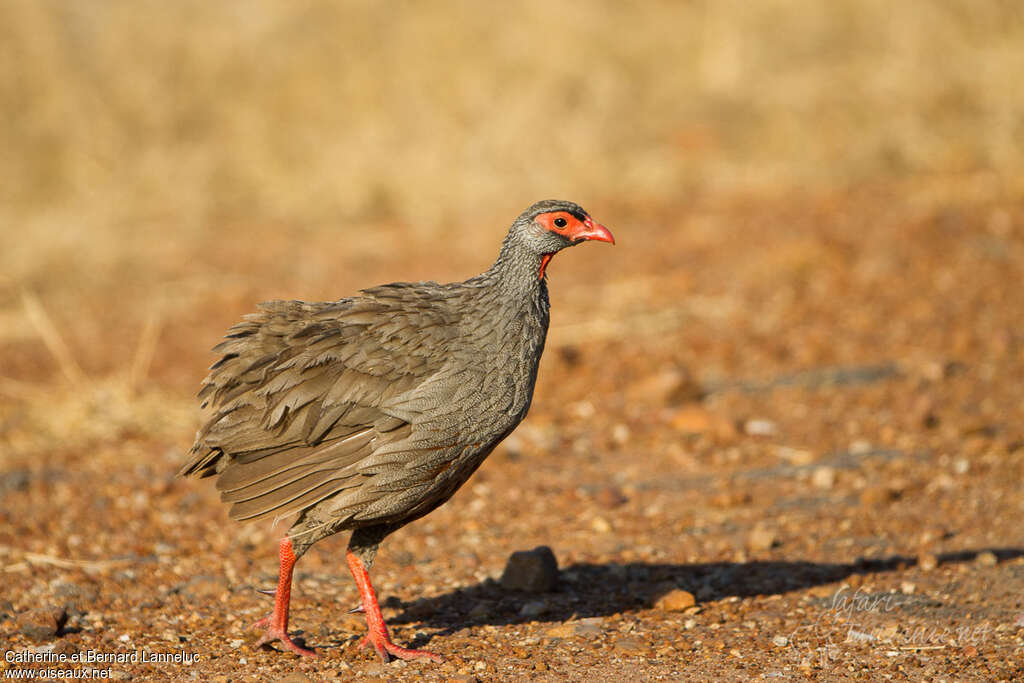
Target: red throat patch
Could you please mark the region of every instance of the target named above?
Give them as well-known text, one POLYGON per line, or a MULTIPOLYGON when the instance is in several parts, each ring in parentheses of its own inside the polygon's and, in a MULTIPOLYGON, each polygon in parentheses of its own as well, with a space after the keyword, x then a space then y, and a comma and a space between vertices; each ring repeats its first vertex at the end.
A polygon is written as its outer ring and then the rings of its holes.
POLYGON ((554 253, 546 253, 542 255, 539 271, 538 279, 543 279, 545 274, 546 267, 554 255, 554 253))

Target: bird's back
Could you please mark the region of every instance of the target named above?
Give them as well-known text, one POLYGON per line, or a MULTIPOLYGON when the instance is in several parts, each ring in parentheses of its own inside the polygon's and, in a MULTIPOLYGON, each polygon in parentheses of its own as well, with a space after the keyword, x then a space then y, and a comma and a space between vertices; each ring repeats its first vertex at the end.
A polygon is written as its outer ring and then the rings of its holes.
POLYGON ((547 321, 546 296, 542 310, 509 310, 500 293, 471 282, 448 285, 399 283, 364 291, 362 296, 326 303, 272 301, 232 328, 215 350, 223 354, 204 382, 200 397, 209 417, 200 430, 182 474, 218 476, 217 485, 234 519, 276 517, 318 506, 347 527, 389 522, 424 514, 450 496, 494 446, 518 424, 528 408, 547 321))

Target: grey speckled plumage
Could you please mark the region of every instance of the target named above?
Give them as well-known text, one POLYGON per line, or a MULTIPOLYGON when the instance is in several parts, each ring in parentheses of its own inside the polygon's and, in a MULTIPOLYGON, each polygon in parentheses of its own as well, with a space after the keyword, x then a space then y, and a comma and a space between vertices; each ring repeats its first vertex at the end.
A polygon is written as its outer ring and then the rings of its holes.
POLYGON ((181 475, 217 476, 216 485, 235 520, 300 515, 289 532, 297 557, 318 539, 345 529, 364 530, 352 540, 369 564, 382 537, 444 503, 527 414, 548 326, 549 304, 544 267, 551 254, 581 241, 608 238, 587 236, 593 225, 582 208, 570 202, 550 201, 535 203, 514 222, 491 269, 462 283, 395 283, 364 290, 357 296, 332 302, 271 301, 230 329, 215 350, 223 355, 206 378, 199 394, 206 416, 181 475), (559 211, 579 219, 576 234, 542 223, 559 211))

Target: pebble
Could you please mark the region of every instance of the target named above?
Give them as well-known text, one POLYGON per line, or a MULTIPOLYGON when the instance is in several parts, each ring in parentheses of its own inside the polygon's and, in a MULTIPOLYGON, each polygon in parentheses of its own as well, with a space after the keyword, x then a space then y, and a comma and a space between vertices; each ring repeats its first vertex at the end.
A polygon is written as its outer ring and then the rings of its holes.
POLYGON ((646 643, 641 638, 633 636, 625 636, 614 641, 613 645, 614 649, 624 652, 631 653, 639 652, 646 649, 646 643))
POLYGON ((816 468, 813 473, 811 478, 811 482, 814 487, 827 490, 833 488, 836 478, 836 472, 834 468, 829 466, 822 466, 816 468))
POLYGON ((938 566, 938 558, 934 553, 926 552, 918 555, 917 560, 918 566, 924 571, 930 571, 934 569, 938 566))
POLYGON ((906 581, 902 581, 900 587, 901 593, 907 595, 911 595, 915 593, 916 589, 916 584, 912 582, 906 581))
POLYGON ((690 405, 682 408, 674 413, 670 421, 671 426, 678 431, 687 434, 698 434, 710 431, 712 424, 712 416, 706 409, 699 405, 690 405))
POLYGON ((59 655, 63 654, 64 655, 69 656, 79 651, 78 646, 63 638, 54 643, 51 650, 54 654, 59 655))
POLYGON ((27 611, 17 616, 17 623, 19 632, 32 640, 39 641, 51 640, 56 637, 66 622, 67 614, 63 607, 50 606, 27 611))
POLYGON ((478 683, 479 679, 475 675, 467 674, 455 674, 457 675, 450 676, 446 679, 447 683, 478 683))
POLYGON ((746 434, 750 436, 763 436, 767 437, 774 436, 778 433, 778 426, 776 422, 768 419, 759 418, 755 418, 744 421, 743 429, 746 434))
POLYGON ((629 427, 626 424, 618 423, 613 426, 611 433, 612 441, 617 445, 622 446, 629 442, 631 434, 629 427))
POLYGON ((691 592, 676 588, 666 593, 656 600, 654 607, 663 611, 680 612, 685 610, 695 605, 696 601, 695 597, 691 592))
POLYGON ((507 590, 513 590, 534 593, 548 592, 556 588, 558 577, 558 569, 557 560, 552 550, 546 546, 540 546, 530 551, 516 551, 510 556, 500 580, 500 584, 507 590))
POLYGON ((608 521, 601 517, 595 517, 591 523, 591 528, 598 533, 608 533, 612 531, 612 526, 608 521))
POLYGON ((776 533, 770 529, 760 526, 756 526, 748 536, 748 548, 752 551, 756 552, 769 550, 779 544, 778 538, 776 533))
POLYGON ((275 683, 310 683, 311 679, 303 673, 295 671, 275 679, 275 683))
POLYGON ((982 566, 995 566, 998 562, 998 557, 991 551, 984 551, 975 556, 975 562, 982 566))
POLYGON ((771 640, 773 644, 778 647, 784 647, 789 644, 789 640, 786 636, 778 635, 771 640))
POLYGON ((622 491, 616 487, 607 487, 600 490, 596 497, 596 502, 604 508, 613 509, 619 507, 628 502, 628 499, 622 491))
POLYGON ((525 603, 519 611, 519 616, 530 618, 539 616, 549 611, 549 606, 544 600, 536 600, 525 603))
POLYGON ((494 605, 493 603, 485 601, 481 601, 476 603, 468 613, 467 617, 471 619, 482 619, 486 618, 492 614, 494 605))
POLYGON ((898 494, 887 486, 871 486, 864 489, 859 496, 860 503, 863 505, 877 505, 889 503, 897 498, 898 494))

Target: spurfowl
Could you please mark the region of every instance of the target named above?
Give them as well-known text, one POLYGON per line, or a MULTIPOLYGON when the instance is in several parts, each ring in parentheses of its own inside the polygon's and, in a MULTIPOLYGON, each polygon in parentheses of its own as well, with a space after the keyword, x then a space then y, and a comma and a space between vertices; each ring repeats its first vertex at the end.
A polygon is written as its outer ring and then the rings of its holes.
POLYGON ((181 475, 212 476, 233 520, 276 518, 299 513, 280 543, 280 571, 273 612, 254 626, 264 629, 259 645, 277 640, 295 654, 316 656, 293 642, 287 632, 293 565, 316 541, 343 530, 353 530, 345 557, 361 596, 368 632, 361 645, 372 645, 381 657, 442 659, 433 653, 401 647, 392 643, 367 572, 384 537, 446 502, 528 412, 550 318, 545 270, 554 253, 589 239, 614 243, 613 235, 573 202, 548 200, 535 203, 514 221, 491 268, 461 283, 395 283, 364 290, 357 296, 333 302, 272 301, 231 328, 215 351, 222 353, 198 393, 208 419, 199 431, 181 475))

